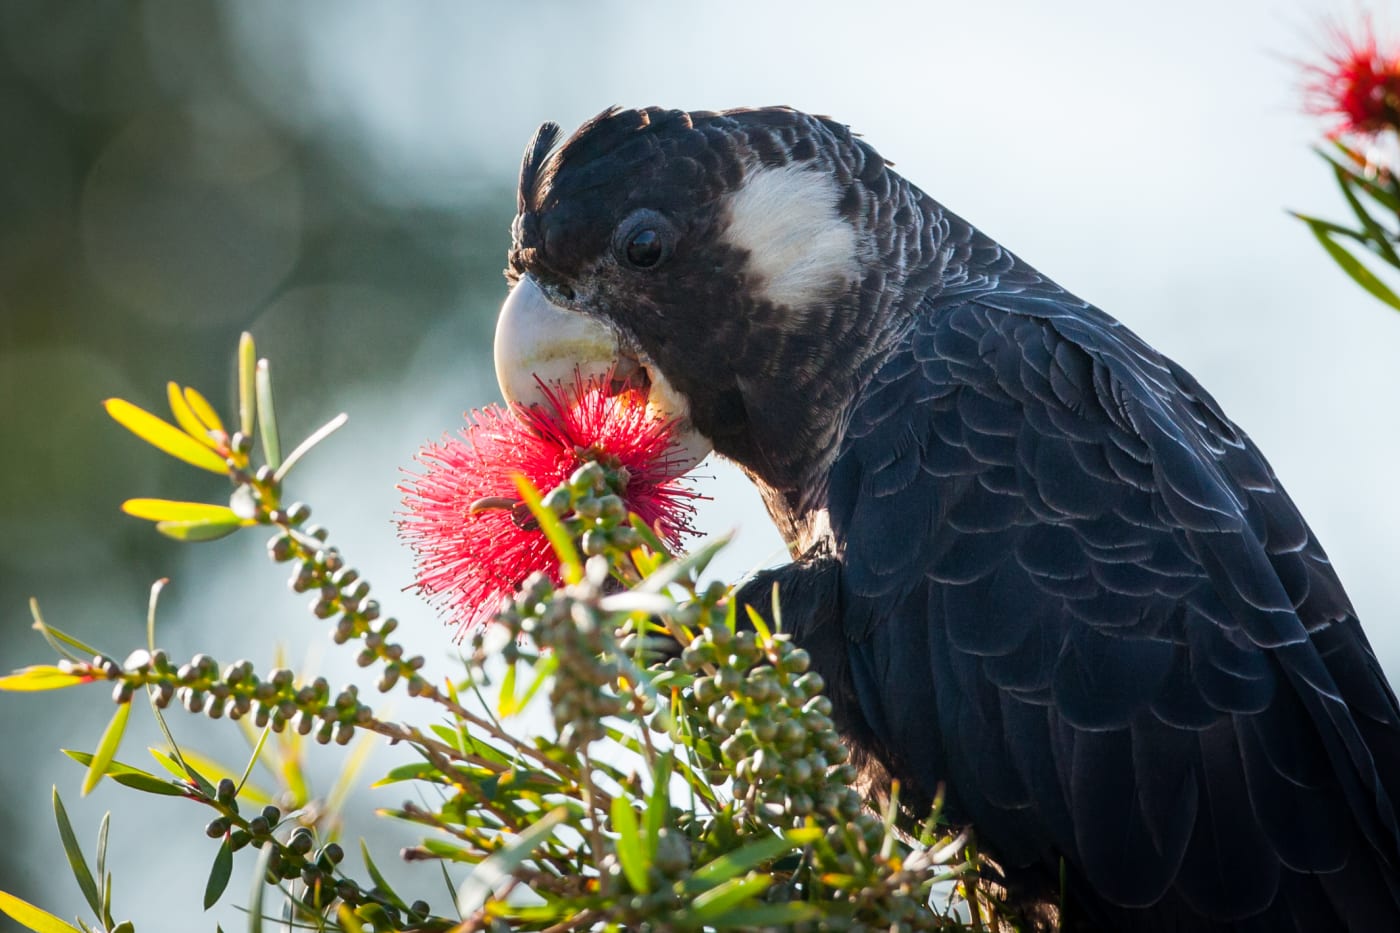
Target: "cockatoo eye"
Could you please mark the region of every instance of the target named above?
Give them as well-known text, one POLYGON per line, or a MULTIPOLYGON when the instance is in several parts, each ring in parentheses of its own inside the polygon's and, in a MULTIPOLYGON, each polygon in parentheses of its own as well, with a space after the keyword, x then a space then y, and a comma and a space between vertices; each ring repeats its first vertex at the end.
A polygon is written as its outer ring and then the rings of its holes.
POLYGON ((625 252, 628 263, 637 268, 646 269, 656 265, 663 259, 664 247, 660 234, 650 227, 637 230, 631 234, 627 242, 625 252))
POLYGON ((677 237, 675 227, 662 215, 647 208, 632 213, 618 228, 614 237, 614 249, 619 261, 634 269, 647 270, 657 267, 670 257, 677 237))

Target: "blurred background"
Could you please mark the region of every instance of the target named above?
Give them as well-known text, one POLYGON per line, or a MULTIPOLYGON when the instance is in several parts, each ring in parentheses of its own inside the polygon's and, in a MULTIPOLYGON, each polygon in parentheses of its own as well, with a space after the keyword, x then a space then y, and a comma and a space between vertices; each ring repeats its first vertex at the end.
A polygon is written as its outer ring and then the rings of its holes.
MULTIPOLYGON (((178 546, 116 510, 131 495, 219 500, 223 482, 154 452, 106 419, 99 401, 118 395, 163 414, 165 380, 195 385, 227 412, 233 399, 232 354, 239 331, 251 330, 274 367, 285 445, 343 409, 352 420, 301 467, 292 485, 402 621, 407 645, 451 671, 449 634, 410 591, 411 559, 395 537, 396 485, 420 444, 460 425, 462 411, 498 399, 489 358, 520 150, 543 119, 572 127, 611 103, 702 108, 785 103, 848 121, 917 184, 1186 365, 1259 442, 1331 553, 1387 670, 1400 679, 1400 576, 1391 568, 1400 504, 1391 488, 1400 430, 1400 320, 1347 281, 1285 207, 1340 219, 1346 211, 1324 164, 1309 150, 1323 130, 1299 111, 1299 59, 1318 57, 1325 19, 1358 14, 1355 3, 1189 0, 1147 8, 1116 2, 682 4, 274 2, 0 2, 0 670, 51 659, 30 625, 28 599, 36 596, 48 621, 120 658, 143 641, 148 586, 168 576, 157 639, 177 658, 199 651, 268 666, 279 641, 293 662, 341 681, 355 677, 250 534, 208 545, 178 546)), ((191 805, 109 786, 79 800, 82 771, 56 749, 93 749, 112 708, 99 688, 0 697, 0 887, 70 918, 82 904, 53 829, 49 786, 58 785, 89 851, 102 811, 111 810, 116 912, 149 932, 241 924, 233 907, 200 915, 200 897, 215 850, 191 805)), ((702 529, 740 532, 719 570, 732 576, 777 557, 779 544, 755 496, 731 468, 708 465, 702 529)), ((370 817, 372 806, 397 806, 405 792, 392 788, 353 797, 345 840, 368 835, 386 864, 414 834, 370 817)), ((172 714, 176 736, 236 761, 237 730, 172 714)), ((440 903, 447 896, 436 871, 387 866, 408 894, 440 903)), ((120 757, 147 769, 156 732, 139 708, 120 757)), ((311 764, 321 789, 334 778, 342 759, 329 751, 311 764)), ((249 879, 239 874, 226 901, 241 902, 249 879)), ((395 763, 385 752, 367 774, 395 763)))

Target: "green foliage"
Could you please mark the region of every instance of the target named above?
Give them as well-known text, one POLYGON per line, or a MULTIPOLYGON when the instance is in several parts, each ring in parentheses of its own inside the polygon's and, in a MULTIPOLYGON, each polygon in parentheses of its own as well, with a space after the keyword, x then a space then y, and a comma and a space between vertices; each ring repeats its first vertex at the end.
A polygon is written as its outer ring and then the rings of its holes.
POLYGON ((1400 182, 1392 171, 1373 167, 1362 154, 1340 141, 1333 141, 1334 146, 1341 157, 1325 151, 1318 152, 1330 166, 1358 227, 1353 228, 1295 212, 1294 216, 1305 223, 1332 259, 1353 281, 1379 300, 1400 311, 1400 295, 1370 268, 1372 264, 1384 265, 1400 271, 1400 256, 1395 248, 1400 245, 1400 182), (1379 212, 1384 219, 1376 219, 1379 212))
MULTIPOLYGON (((85 769, 84 793, 105 776, 130 789, 179 799, 209 810, 203 832, 215 845, 203 898, 206 910, 225 896, 235 859, 246 849, 258 850, 248 929, 286 915, 306 929, 360 931, 661 929, 693 931, 780 928, 838 930, 960 928, 948 905, 969 894, 973 916, 992 916, 993 906, 977 891, 966 841, 938 829, 935 812, 917 844, 901 833, 896 802, 882 815, 866 810, 811 658, 782 631, 779 616, 738 620, 729 587, 700 580, 722 539, 679 558, 666 553, 654 533, 623 510, 596 506, 623 493, 628 476, 592 461, 545 495, 522 484, 520 494, 558 554, 563 585, 536 573, 470 643, 461 675, 436 685, 421 674, 423 660, 392 639, 397 629, 303 504, 283 504, 282 482, 294 464, 344 421, 341 415, 281 459, 269 370, 246 335, 239 349, 239 429, 231 434, 197 391, 169 386, 174 425, 117 399, 107 407, 121 424, 170 455, 209 469, 216 460, 235 485, 229 506, 137 498, 123 508, 176 538, 201 541, 255 525, 271 527, 270 557, 292 565, 292 589, 313 594, 312 615, 331 622, 334 642, 356 645, 358 663, 377 672, 380 693, 400 692, 435 711, 437 722, 426 729, 384 716, 352 686, 334 691, 323 678, 303 679, 279 661, 261 674, 248 660, 222 666, 204 654, 179 664, 154 645, 155 586, 149 644, 120 663, 35 619, 61 660, 0 678, 0 690, 38 690, 109 681, 118 710, 93 753, 66 752, 85 769), (357 750, 338 785, 315 807, 302 767, 309 742, 348 744, 357 735, 408 746, 421 760, 393 768, 376 786, 411 784, 415 798, 384 815, 419 826, 425 835, 403 858, 436 864, 453 889, 453 903, 409 902, 392 887, 362 842, 365 880, 343 869, 336 813, 363 757, 357 750), (232 769, 176 744, 163 717, 175 702, 192 714, 239 721, 252 749, 245 766, 232 769), (169 744, 150 751, 169 779, 116 759, 136 694, 143 693, 169 744), (548 714, 546 735, 530 739, 514 722, 534 710, 548 714), (248 780, 259 761, 279 779, 277 795, 248 780), (505 665, 498 685, 487 674, 505 665)), ((104 932, 132 928, 112 917, 104 820, 94 875, 55 790, 54 805, 63 847, 84 900, 104 932)), ((39 933, 77 929, 10 895, 0 894, 0 910, 39 933)))

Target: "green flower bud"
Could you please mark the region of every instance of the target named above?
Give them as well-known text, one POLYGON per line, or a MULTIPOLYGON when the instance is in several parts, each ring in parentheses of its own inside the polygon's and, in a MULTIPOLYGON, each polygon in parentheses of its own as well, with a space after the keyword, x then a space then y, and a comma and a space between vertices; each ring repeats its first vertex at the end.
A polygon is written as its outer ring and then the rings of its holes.
POLYGON ((284 533, 271 538, 267 544, 269 555, 275 562, 285 562, 293 558, 296 553, 294 543, 290 537, 284 533))
POLYGON ((572 498, 567 488, 557 487, 542 498, 542 505, 557 516, 561 517, 567 514, 572 508, 572 498))
POLYGON ((310 831, 304 828, 299 828, 293 832, 287 843, 289 849, 299 855, 304 855, 310 851, 314 844, 314 840, 310 831))

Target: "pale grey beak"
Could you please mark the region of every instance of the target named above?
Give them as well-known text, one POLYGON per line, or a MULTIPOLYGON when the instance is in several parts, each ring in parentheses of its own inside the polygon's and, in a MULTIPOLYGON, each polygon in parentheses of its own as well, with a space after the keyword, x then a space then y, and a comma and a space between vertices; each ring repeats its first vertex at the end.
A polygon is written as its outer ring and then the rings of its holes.
MULTIPOLYGON (((531 276, 523 276, 508 295, 498 317, 494 345, 495 370, 503 395, 511 403, 526 406, 547 403, 536 378, 548 385, 573 383, 576 369, 584 380, 604 381, 619 367, 633 358, 624 354, 612 329, 588 315, 570 311, 552 303, 531 276)), ((648 407, 656 417, 676 420, 681 426, 676 439, 687 469, 705 458, 713 446, 690 426, 688 403, 649 360, 639 357, 633 365, 640 365, 649 379, 648 407)))

